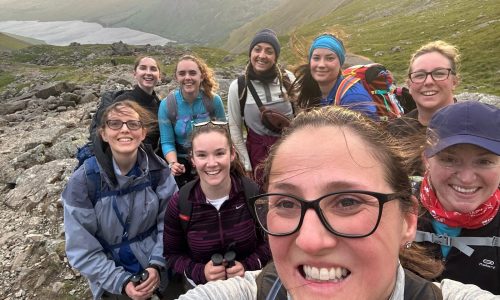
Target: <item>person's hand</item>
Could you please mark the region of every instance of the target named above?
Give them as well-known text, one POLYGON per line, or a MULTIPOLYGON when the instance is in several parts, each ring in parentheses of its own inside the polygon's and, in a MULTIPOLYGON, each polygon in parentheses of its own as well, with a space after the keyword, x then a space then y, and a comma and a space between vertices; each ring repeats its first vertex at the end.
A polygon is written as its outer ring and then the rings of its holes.
POLYGON ((235 264, 233 267, 229 268, 226 269, 227 277, 228 278, 236 277, 238 276, 243 277, 244 275, 245 270, 243 266, 240 262, 236 261, 235 260, 235 264))
POLYGON ((225 265, 215 266, 214 266, 212 261, 211 260, 205 265, 204 270, 204 274, 207 281, 223 280, 226 279, 226 270, 224 266, 225 265))
POLYGON ((175 163, 170 164, 170 168, 173 175, 175 176, 179 176, 185 173, 185 167, 184 165, 177 162, 173 162, 175 163))
POLYGON ((138 291, 136 286, 132 282, 128 282, 125 288, 125 292, 127 296, 133 300, 145 300, 149 299, 152 295, 152 293, 147 293, 144 291, 138 291))
POLYGON ((144 291, 153 293, 159 286, 160 284, 160 276, 156 268, 146 268, 146 269, 149 273, 149 277, 138 285, 136 287, 137 290, 144 290, 144 291))
POLYGON ((125 289, 126 294, 133 300, 145 300, 151 298, 155 290, 159 287, 160 281, 160 276, 158 272, 155 268, 146 268, 146 271, 148 271, 149 275, 147 279, 136 286, 131 282, 128 283, 125 289))

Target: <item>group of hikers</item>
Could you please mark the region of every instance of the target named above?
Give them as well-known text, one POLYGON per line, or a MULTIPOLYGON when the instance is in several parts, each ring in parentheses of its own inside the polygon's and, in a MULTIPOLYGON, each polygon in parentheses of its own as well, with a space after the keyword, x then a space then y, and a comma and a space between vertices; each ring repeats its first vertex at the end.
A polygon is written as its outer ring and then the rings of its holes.
POLYGON ((500 108, 474 101, 457 102, 453 93, 460 80, 458 48, 443 41, 433 41, 414 52, 409 64, 407 86, 417 108, 400 117, 385 121, 379 120, 378 105, 360 80, 352 82, 340 93, 348 78, 341 73, 346 54, 343 42, 333 34, 319 34, 310 45, 306 63, 292 72, 281 67, 278 62, 281 46, 274 30, 262 29, 251 40, 245 72, 229 86, 226 114, 212 69, 199 57, 184 54, 176 63, 174 76, 179 86, 160 102, 153 89, 161 77, 159 64, 153 57, 139 57, 134 67, 135 89, 122 94, 98 114, 98 128, 92 140, 94 154, 75 170, 62 194, 67 256, 70 264, 88 279, 93 299, 171 299, 173 279, 182 279, 182 299, 494 299, 500 290, 500 108))

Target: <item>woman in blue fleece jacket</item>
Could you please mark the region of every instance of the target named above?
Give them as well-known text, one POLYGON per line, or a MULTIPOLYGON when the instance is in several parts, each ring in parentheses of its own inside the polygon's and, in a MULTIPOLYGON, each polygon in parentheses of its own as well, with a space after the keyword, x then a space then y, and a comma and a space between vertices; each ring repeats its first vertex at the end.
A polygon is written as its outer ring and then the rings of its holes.
POLYGON ((204 97, 208 97, 208 101, 212 101, 211 105, 215 113, 214 119, 225 121, 226 119, 223 104, 219 95, 215 94, 218 85, 215 80, 213 72, 202 59, 192 55, 184 55, 179 60, 175 69, 175 78, 180 86, 172 92, 176 103, 177 108, 176 119, 173 125, 169 118, 168 99, 162 99, 158 113, 161 146, 164 156, 170 167, 179 187, 183 185, 194 178, 194 173, 188 160, 188 153, 190 146, 189 138, 193 124, 212 119, 205 106, 204 97))

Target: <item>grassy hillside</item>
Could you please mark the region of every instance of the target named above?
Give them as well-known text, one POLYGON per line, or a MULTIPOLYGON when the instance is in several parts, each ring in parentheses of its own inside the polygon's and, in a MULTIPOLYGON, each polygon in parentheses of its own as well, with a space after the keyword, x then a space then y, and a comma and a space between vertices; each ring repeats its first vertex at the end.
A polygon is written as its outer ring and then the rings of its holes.
POLYGON ((239 28, 231 32, 230 36, 224 43, 222 47, 234 53, 245 51, 253 35, 259 30, 266 27, 272 28, 280 35, 289 33, 298 26, 309 23, 311 21, 326 16, 344 3, 349 1, 343 0, 288 0, 270 11, 239 28))
POLYGON ((30 46, 34 44, 32 43, 31 43, 26 40, 14 37, 11 35, 0 32, 0 50, 15 50, 25 48, 30 46))
MULTIPOLYGON (((297 28, 292 33, 281 35, 280 40, 284 43, 289 43, 291 36, 295 36, 306 45, 319 33, 326 31, 341 32, 348 49, 351 52, 365 56, 373 60, 387 65, 395 74, 400 85, 406 78, 406 72, 411 54, 422 45, 430 41, 441 39, 458 46, 462 55, 462 82, 458 91, 480 92, 500 95, 500 7, 497 0, 474 1, 462 0, 372 0, 368 1, 354 0, 344 2, 340 7, 324 17, 297 28)), ((282 60, 297 63, 302 57, 296 55, 289 45, 283 49, 282 60)), ((271 11, 267 18, 276 22, 268 26, 272 28, 278 27, 283 18, 279 18, 276 11, 271 11)), ((319 10, 321 8, 315 5, 321 1, 309 1, 309 6, 319 10)))

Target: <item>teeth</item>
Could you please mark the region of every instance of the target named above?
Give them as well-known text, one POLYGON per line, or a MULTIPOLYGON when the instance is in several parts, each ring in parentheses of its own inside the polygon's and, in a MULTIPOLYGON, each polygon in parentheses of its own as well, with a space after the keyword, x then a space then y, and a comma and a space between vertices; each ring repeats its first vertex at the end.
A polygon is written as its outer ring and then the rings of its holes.
POLYGON ((426 92, 422 92, 423 95, 427 96, 431 96, 437 94, 437 92, 433 91, 430 91, 426 92))
POLYGON ((133 139, 129 138, 121 138, 117 140, 121 141, 130 141, 133 139))
POLYGON ((452 188, 457 191, 461 193, 470 194, 475 192, 478 188, 466 188, 454 185, 453 184, 452 188))
POLYGON ((206 171, 206 174, 211 175, 215 175, 219 173, 221 171, 219 170, 215 171, 206 171))
POLYGON ((341 267, 333 268, 319 268, 304 265, 303 270, 306 276, 306 279, 310 280, 331 281, 336 282, 346 277, 348 273, 347 269, 341 267))

